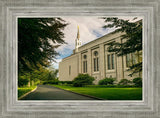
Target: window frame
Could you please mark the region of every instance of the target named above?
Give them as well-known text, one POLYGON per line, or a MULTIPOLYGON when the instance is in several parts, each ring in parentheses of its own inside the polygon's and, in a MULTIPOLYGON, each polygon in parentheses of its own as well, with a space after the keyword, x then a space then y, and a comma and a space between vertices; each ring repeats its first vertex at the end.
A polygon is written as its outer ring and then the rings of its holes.
POLYGON ((97 50, 92 53, 94 54, 93 61, 93 70, 94 72, 98 72, 99 70, 99 55, 97 50))
POLYGON ((108 54, 107 55, 107 70, 114 70, 115 69, 115 54, 114 53, 110 53, 108 54), (114 58, 112 58, 113 56, 114 58))

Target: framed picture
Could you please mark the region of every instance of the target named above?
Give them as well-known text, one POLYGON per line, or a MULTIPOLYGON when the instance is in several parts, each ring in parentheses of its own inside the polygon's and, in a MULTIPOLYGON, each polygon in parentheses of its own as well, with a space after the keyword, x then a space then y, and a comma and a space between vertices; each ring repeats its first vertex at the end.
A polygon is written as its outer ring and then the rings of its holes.
POLYGON ((87 117, 85 118, 94 117, 105 117, 122 118, 126 117, 141 118, 157 118, 160 116, 159 107, 160 103, 159 98, 159 75, 158 71, 159 67, 159 59, 160 55, 158 52, 159 37, 158 33, 159 29, 159 1, 154 0, 146 2, 142 1, 114 1, 104 0, 98 1, 94 0, 80 1, 41 1, 22 1, 15 0, 11 1, 0 1, 2 11, 1 14, 1 24, 0 57, 1 67, 0 98, 1 102, 0 117, 14 117, 12 118, 27 117, 33 118, 36 117, 63 117, 87 117), (58 51, 60 54, 57 60, 55 57, 58 51), (59 61, 59 67, 55 61, 59 61), (134 40, 133 43, 130 39, 134 40), (57 70, 59 69, 59 74, 57 70))
POLYGON ((143 18, 139 16, 120 16, 116 17, 110 16, 105 17, 81 16, 68 16, 64 17, 33 17, 35 18, 27 17, 17 17, 18 31, 18 87, 17 85, 18 93, 18 100, 139 100, 143 101, 142 92, 143 90, 142 85, 142 56, 143 52, 142 47, 143 18), (111 24, 107 22, 117 23, 116 26, 110 27, 111 24), (123 27, 126 32, 124 35, 123 27), (124 39, 123 37, 129 37, 124 39))

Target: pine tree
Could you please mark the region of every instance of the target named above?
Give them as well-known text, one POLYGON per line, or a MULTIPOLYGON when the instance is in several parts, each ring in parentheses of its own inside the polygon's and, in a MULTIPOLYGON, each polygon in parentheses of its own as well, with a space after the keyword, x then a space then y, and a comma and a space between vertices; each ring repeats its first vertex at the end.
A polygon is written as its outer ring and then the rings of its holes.
POLYGON ((142 61, 143 60, 139 59, 140 54, 142 54, 142 20, 141 20, 134 22, 136 19, 135 17, 131 23, 129 20, 118 19, 120 18, 114 17, 110 18, 104 17, 103 18, 107 24, 108 25, 103 26, 103 28, 116 28, 115 32, 120 32, 124 34, 121 37, 121 43, 117 42, 115 42, 109 43, 109 46, 108 51, 110 52, 114 52, 118 55, 116 56, 121 56, 133 53, 135 53, 139 54, 138 56, 138 60, 136 64, 131 65, 129 70, 132 70, 132 73, 129 75, 131 76, 136 73, 138 73, 142 71, 142 61))
POLYGON ((62 39, 64 38, 64 34, 62 31, 67 24, 65 21, 60 18, 18 18, 18 70, 19 72, 26 71, 31 71, 35 69, 38 69, 38 65, 45 66, 49 66, 50 62, 55 60, 56 55, 58 55, 58 54, 55 50, 60 44, 64 44, 66 42, 62 39))

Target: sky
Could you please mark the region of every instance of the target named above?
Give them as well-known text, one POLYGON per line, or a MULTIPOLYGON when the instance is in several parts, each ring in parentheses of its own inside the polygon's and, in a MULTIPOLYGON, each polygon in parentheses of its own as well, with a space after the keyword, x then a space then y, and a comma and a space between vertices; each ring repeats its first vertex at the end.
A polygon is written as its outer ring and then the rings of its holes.
MULTIPOLYGON (((64 44, 58 47, 56 50, 59 54, 60 55, 56 57, 56 62, 53 62, 53 67, 57 69, 58 69, 59 61, 60 63, 62 59, 69 56, 73 53, 73 51, 75 48, 75 42, 77 35, 77 27, 79 26, 80 39, 83 45, 87 43, 105 35, 109 33, 114 31, 116 29, 114 28, 106 28, 108 29, 101 28, 106 24, 102 18, 100 17, 84 16, 85 17, 79 16, 81 17, 75 16, 71 16, 67 17, 61 17, 62 19, 66 21, 66 23, 69 23, 65 28, 63 31, 65 36, 63 40, 68 44, 64 44)), ((131 17, 126 17, 121 16, 119 18, 132 20, 135 16, 131 17)), ((141 19, 141 17, 138 17, 138 19, 141 19)))

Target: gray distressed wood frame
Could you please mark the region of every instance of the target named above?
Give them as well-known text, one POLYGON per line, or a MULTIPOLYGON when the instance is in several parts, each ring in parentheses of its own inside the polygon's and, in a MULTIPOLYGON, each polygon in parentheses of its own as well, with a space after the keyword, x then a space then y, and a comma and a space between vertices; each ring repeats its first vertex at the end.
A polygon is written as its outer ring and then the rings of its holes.
POLYGON ((160 50, 160 32, 160 19, 160 1, 158 0, 91 0, 26 0, 0 0, 0 57, 0 118, 51 118, 49 117, 58 118, 80 118, 84 117, 91 118, 91 117, 98 118, 106 117, 107 118, 156 118, 160 117, 160 99, 159 95, 160 89, 160 72, 158 72, 160 68, 160 54, 158 50, 160 50), (141 16, 144 18, 143 25, 143 101, 104 101, 106 100, 98 101, 66 101, 18 101, 17 98, 17 43, 17 18, 20 17, 37 17, 58 16, 141 16))

